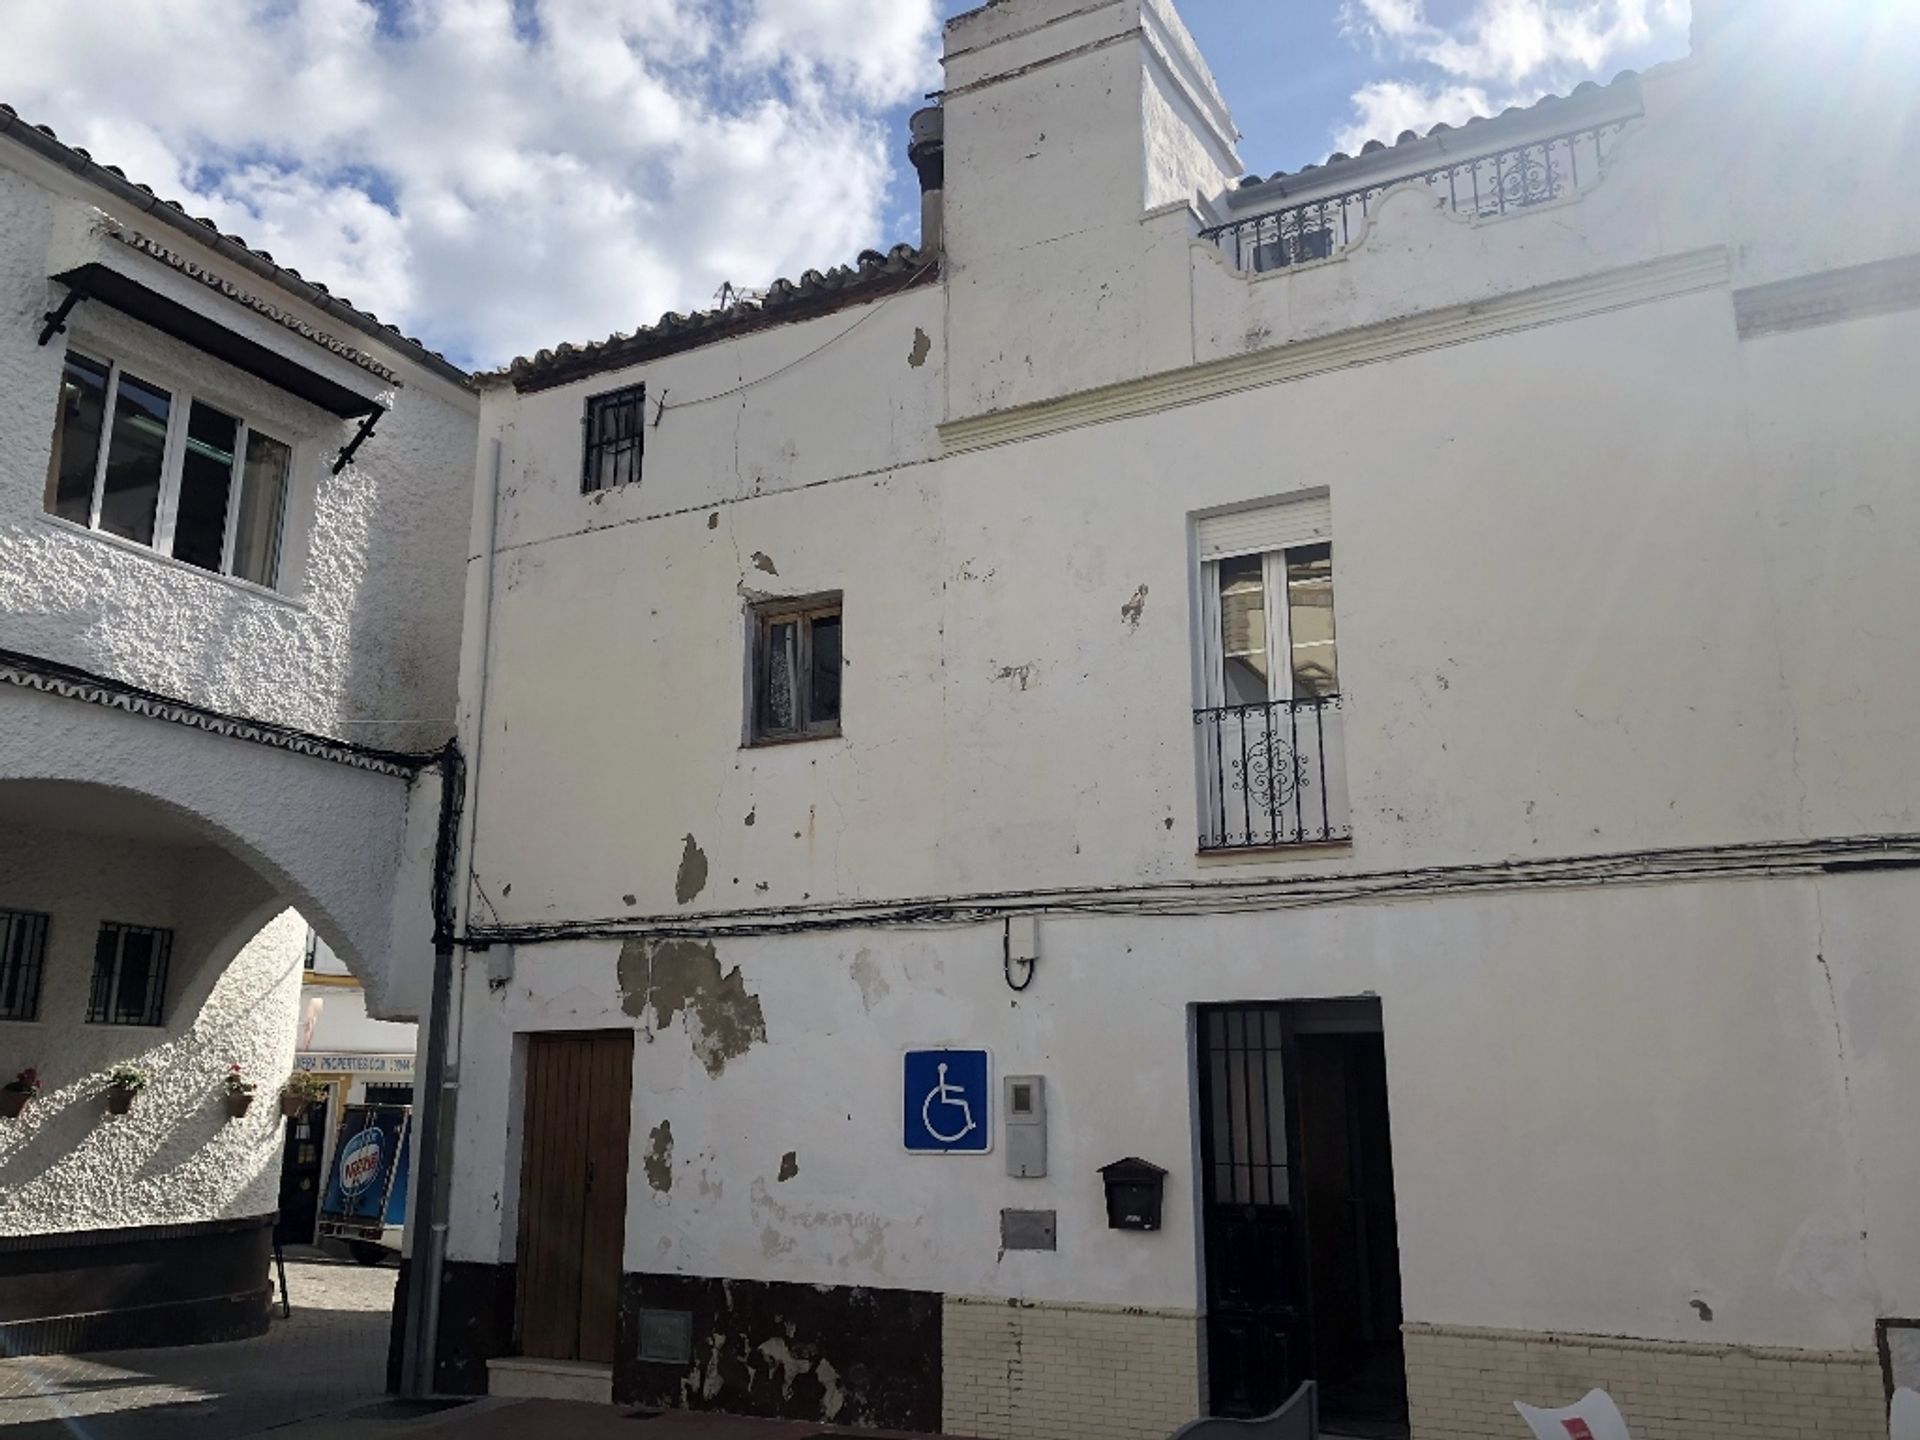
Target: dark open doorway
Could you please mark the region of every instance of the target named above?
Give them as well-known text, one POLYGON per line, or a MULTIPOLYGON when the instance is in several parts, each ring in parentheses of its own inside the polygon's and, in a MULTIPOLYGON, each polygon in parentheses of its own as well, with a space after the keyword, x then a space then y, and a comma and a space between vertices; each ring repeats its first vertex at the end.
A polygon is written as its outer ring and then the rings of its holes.
POLYGON ((1255 1416, 1271 1412, 1305 1378, 1319 1382, 1324 1420, 1337 1433, 1390 1439, 1408 1434, 1397 1236, 1384 1044, 1377 1000, 1202 1006, 1197 1040, 1210 1409, 1216 1415, 1255 1416))

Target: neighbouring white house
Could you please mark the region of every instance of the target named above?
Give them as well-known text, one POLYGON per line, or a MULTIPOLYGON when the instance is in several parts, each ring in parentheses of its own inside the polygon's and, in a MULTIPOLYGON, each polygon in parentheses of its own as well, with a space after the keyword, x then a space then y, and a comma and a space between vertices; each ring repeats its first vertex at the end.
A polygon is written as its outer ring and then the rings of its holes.
POLYGON ((33 1069, 41 1090, 0 1126, 0 1352, 75 1350, 232 1338, 267 1328, 267 1258, 279 1196, 284 1128, 277 1094, 293 1070, 309 927, 362 985, 367 1014, 399 1020, 422 1014, 435 958, 434 890, 447 744, 454 730, 464 560, 478 398, 457 366, 3 108, 0 112, 0 1083, 33 1069), (224 1088, 232 1065, 258 1092, 244 1115, 229 1115, 224 1088), (123 1068, 146 1082, 120 1114, 104 1092, 123 1068))
POLYGON ((1513 1399, 1559 1405, 1603 1384, 1645 1434, 1876 1437, 1918 1314, 1920 803, 1920 563, 1920 205, 1908 35, 1813 0, 1697 0, 1690 59, 1458 128, 1398 136, 1296 174, 1242 178, 1234 123, 1169 0, 1001 0, 948 22, 941 103, 914 123, 928 222, 922 243, 773 286, 764 299, 538 355, 484 378, 462 671, 462 745, 471 767, 450 1068, 455 1166, 437 1282, 439 1383, 1022 1440, 1161 1436, 1197 1413, 1257 1414, 1311 1377, 1331 1429, 1427 1439, 1518 1434, 1513 1399))

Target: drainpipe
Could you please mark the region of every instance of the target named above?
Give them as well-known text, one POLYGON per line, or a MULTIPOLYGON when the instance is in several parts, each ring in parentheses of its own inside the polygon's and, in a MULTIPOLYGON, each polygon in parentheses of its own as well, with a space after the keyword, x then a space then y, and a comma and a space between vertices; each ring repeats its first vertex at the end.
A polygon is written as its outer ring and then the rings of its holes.
POLYGON ((425 1109, 418 1138, 419 1155, 430 1169, 416 1187, 415 1230, 416 1243, 402 1363, 402 1394, 421 1398, 435 1393, 442 1280, 446 1262, 460 1062, 459 1030, 465 1010, 454 1001, 465 992, 466 956, 463 948, 456 971, 454 945, 469 921, 473 888, 471 858, 476 826, 491 634, 493 579, 503 446, 497 437, 489 442, 487 478, 478 529, 479 548, 472 560, 480 565, 468 606, 466 631, 474 640, 465 690, 474 697, 464 737, 467 762, 462 775, 457 759, 444 783, 465 785, 465 813, 457 819, 453 873, 465 877, 445 917, 436 917, 445 930, 436 936, 434 985, 428 1039, 425 1109))
POLYGON ((944 239, 944 111, 937 105, 922 109, 911 116, 909 123, 910 133, 909 158, 919 177, 922 198, 921 231, 921 251, 929 256, 942 251, 944 239))

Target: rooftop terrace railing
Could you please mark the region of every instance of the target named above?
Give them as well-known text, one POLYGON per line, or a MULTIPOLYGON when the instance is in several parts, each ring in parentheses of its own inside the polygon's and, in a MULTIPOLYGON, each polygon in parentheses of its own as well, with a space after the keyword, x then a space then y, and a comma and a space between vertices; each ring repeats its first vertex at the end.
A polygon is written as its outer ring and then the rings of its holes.
POLYGON ((1440 205, 1460 215, 1498 217, 1551 202, 1592 187, 1600 181, 1613 143, 1630 121, 1620 119, 1476 156, 1428 171, 1395 175, 1370 185, 1320 197, 1204 230, 1202 236, 1219 244, 1241 270, 1264 272, 1330 257, 1349 248, 1363 234, 1376 202, 1390 189, 1423 180, 1440 205))

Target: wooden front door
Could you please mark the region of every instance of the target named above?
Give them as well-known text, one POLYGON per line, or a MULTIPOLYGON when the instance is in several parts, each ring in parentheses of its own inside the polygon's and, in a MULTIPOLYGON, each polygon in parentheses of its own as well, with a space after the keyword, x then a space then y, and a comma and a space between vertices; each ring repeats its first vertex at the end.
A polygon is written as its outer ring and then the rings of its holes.
POLYGON ((523 1122, 517 1282, 517 1320, 521 1354, 531 1357, 610 1364, 614 1356, 615 1321, 624 1236, 633 1038, 631 1031, 533 1035, 529 1041, 523 1122))

